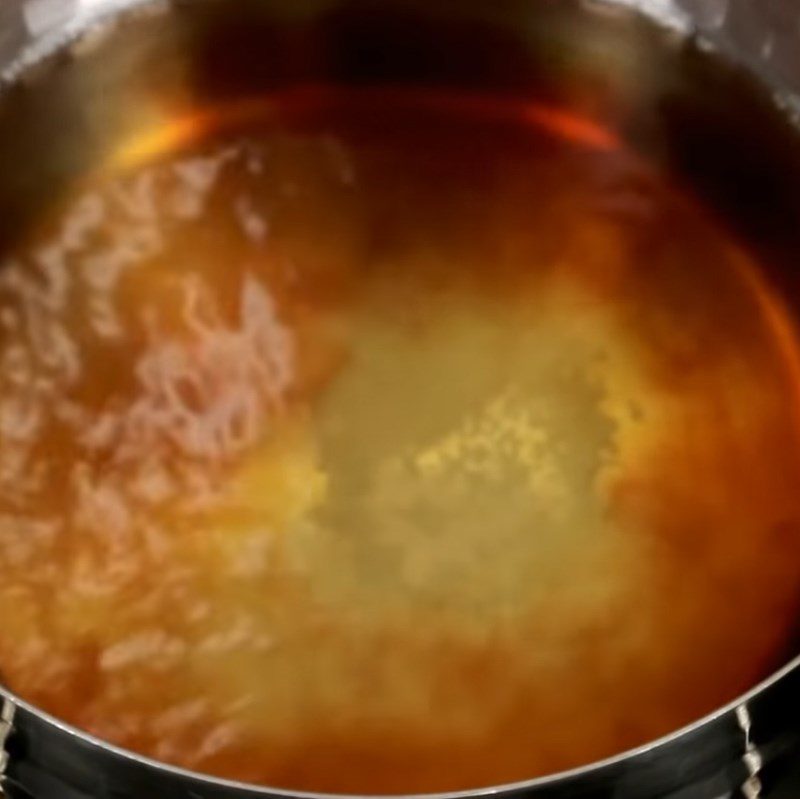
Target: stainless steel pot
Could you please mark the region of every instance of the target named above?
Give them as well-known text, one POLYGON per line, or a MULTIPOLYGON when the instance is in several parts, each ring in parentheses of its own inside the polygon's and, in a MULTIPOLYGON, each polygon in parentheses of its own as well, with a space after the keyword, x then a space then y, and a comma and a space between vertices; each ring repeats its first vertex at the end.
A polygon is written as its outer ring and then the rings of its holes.
MULTIPOLYGON (((543 779, 451 796, 476 797, 525 795, 539 799, 657 799, 757 799, 789 799, 800 795, 800 661, 799 657, 737 701, 669 737, 601 763, 543 779)), ((0 688, 0 794, 27 799, 282 799, 298 794, 215 780, 174 768, 117 749, 59 722, 0 688)), ((110 65, 102 79, 67 79, 58 98, 57 130, 34 125, 35 108, 17 108, 0 115, 0 173, 11 189, 0 189, 0 245, 12 235, 13 225, 36 207, 36 187, 67 176, 103 148, 104 139, 128 124, 126 115, 112 110, 135 108, 144 83, 135 59, 110 65), (21 173, 4 154, 3 143, 12 139, 29 155, 48 149, 48 158, 33 158, 21 173), (127 103, 109 99, 123 84, 127 103)), ((676 37, 701 41, 701 48, 716 48, 766 84, 783 113, 800 121, 800 3, 796 0, 624 0, 623 4, 655 16, 674 31, 676 37)), ((36 59, 134 1, 128 0, 1 0, 0 5, 0 67, 10 79, 19 74, 19 66, 36 59)), ((427 4, 413 0, 377 0, 355 4, 334 0, 262 0, 260 7, 274 11, 276 37, 287 18, 301 17, 307 21, 346 5, 356 14, 397 6, 444 26, 457 17, 480 13, 492 24, 524 34, 526 15, 533 6, 574 5, 573 0, 468 0, 427 4)), ((359 78, 358 69, 370 68, 369 53, 375 53, 375 25, 354 26, 317 41, 344 73, 359 78), (353 66, 348 49, 362 45, 362 66, 353 66)), ((481 83, 492 60, 465 59, 458 78, 481 83)), ((285 70, 274 58, 270 63, 280 80, 291 81, 294 69, 303 74, 315 64, 297 63, 285 70)), ((428 57, 417 69, 434 71, 443 65, 428 57)), ((598 0, 584 0, 586 5, 603 6, 598 0)))

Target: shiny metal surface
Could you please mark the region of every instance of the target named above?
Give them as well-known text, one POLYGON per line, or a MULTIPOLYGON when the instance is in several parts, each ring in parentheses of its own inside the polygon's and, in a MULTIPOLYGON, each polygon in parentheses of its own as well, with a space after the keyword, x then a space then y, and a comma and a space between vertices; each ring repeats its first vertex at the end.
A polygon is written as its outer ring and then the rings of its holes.
MULTIPOLYGON (((620 0, 626 5, 673 24, 689 33, 698 33, 714 46, 733 53, 774 81, 779 81, 789 90, 800 91, 800 6, 792 0, 620 0)), ((115 12, 121 8, 135 4, 136 0, 5 0, 0 6, 0 64, 7 64, 17 56, 24 47, 43 36, 52 36, 115 12)), ((605 0, 586 0, 588 5, 605 3, 605 0)))
MULTIPOLYGON (((703 720, 666 738, 617 757, 572 772, 486 791, 442 795, 439 799, 483 796, 603 799, 733 799, 742 795, 748 799, 783 799, 800 794, 800 788, 780 788, 782 775, 796 767, 800 751, 800 661, 799 657, 747 695, 703 720)), ((119 750, 63 724, 7 692, 0 690, 0 793, 2 797, 5 751, 9 753, 7 795, 27 799, 252 799, 303 795, 271 790, 202 777, 119 750), (5 742, 12 721, 15 733, 5 742)), ((684 36, 694 37, 747 67, 770 86, 777 102, 800 122, 800 4, 795 0, 621 0, 624 4, 657 17, 684 36)), ((0 0, 0 71, 13 77, 19 64, 38 57, 94 22, 135 4, 138 0, 0 0)), ((309 0, 308 6, 333 5, 309 0)), ((598 0, 583 0, 588 5, 599 6, 598 0)))
POLYGON ((6 747, 10 736, 13 730, 16 708, 13 702, 3 698, 0 702, 0 797, 5 796, 4 786, 8 764, 9 757, 6 747))

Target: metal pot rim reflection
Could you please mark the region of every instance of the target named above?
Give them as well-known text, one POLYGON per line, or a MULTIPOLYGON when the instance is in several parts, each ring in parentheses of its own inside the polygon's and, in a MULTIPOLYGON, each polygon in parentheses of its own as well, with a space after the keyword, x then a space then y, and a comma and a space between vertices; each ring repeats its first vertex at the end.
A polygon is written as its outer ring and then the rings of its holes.
MULTIPOLYGON (((409 795, 429 799, 467 799, 490 795, 509 795, 521 793, 535 795, 559 796, 562 789, 564 797, 576 781, 611 775, 623 770, 634 791, 638 781, 642 780, 642 797, 653 796, 645 791, 655 787, 648 773, 653 766, 657 772, 678 769, 683 765, 684 747, 689 739, 692 746, 704 747, 704 734, 710 734, 715 726, 728 728, 734 753, 729 761, 744 770, 743 784, 757 781, 761 765, 759 741, 750 735, 752 718, 758 711, 761 699, 771 705, 781 701, 785 690, 788 701, 800 691, 800 655, 786 666, 729 704, 688 725, 659 739, 605 759, 569 770, 524 781, 461 791, 409 795), (736 748, 740 751, 737 764, 736 748)), ((250 797, 280 796, 295 799, 328 799, 332 796, 348 795, 297 791, 253 785, 209 776, 171 765, 114 746, 57 719, 31 705, 4 688, 0 688, 2 703, 1 719, 6 719, 14 730, 17 724, 26 727, 31 724, 31 732, 35 735, 35 725, 45 725, 95 750, 201 787, 214 787, 235 791, 235 796, 250 797)), ((349 799, 380 799, 371 795, 349 795, 349 799)), ((2 739, 2 722, 0 722, 0 743, 2 739)))

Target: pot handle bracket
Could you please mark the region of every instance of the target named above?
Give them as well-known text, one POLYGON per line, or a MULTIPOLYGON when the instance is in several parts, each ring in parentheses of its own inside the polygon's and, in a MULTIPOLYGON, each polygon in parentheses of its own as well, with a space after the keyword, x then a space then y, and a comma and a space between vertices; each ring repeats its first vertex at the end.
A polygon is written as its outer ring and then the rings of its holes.
POLYGON ((752 738, 752 718, 747 704, 743 704, 736 709, 736 719, 739 726, 744 735, 744 751, 742 759, 747 771, 747 778, 740 790, 744 799, 762 799, 762 786, 760 775, 763 764, 763 759, 761 753, 752 738))
POLYGON ((5 786, 9 757, 7 746, 8 741, 13 729, 16 707, 8 698, 0 695, 0 799, 7 797, 5 786))

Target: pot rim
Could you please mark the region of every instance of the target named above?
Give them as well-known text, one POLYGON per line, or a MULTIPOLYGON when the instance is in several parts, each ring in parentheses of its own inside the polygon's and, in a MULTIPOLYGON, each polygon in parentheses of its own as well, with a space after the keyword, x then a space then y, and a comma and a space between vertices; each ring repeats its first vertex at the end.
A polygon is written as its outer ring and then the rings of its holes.
MULTIPOLYGON (((718 709, 660 738, 604 759, 571 769, 526 780, 452 792, 380 795, 370 794, 343 794, 299 791, 220 778, 165 763, 112 744, 59 719, 27 702, 0 684, 0 698, 8 702, 17 710, 23 710, 50 726, 92 748, 174 777, 196 781, 210 787, 248 792, 253 796, 273 797, 277 796, 293 799, 384 799, 393 796, 402 796, 406 799, 464 799, 537 790, 553 786, 571 779, 588 777, 655 751, 663 749, 685 737, 701 730, 716 721, 747 707, 757 697, 794 672, 800 673, 800 653, 786 665, 740 696, 718 709)), ((747 732, 743 729, 743 740, 747 732)))

